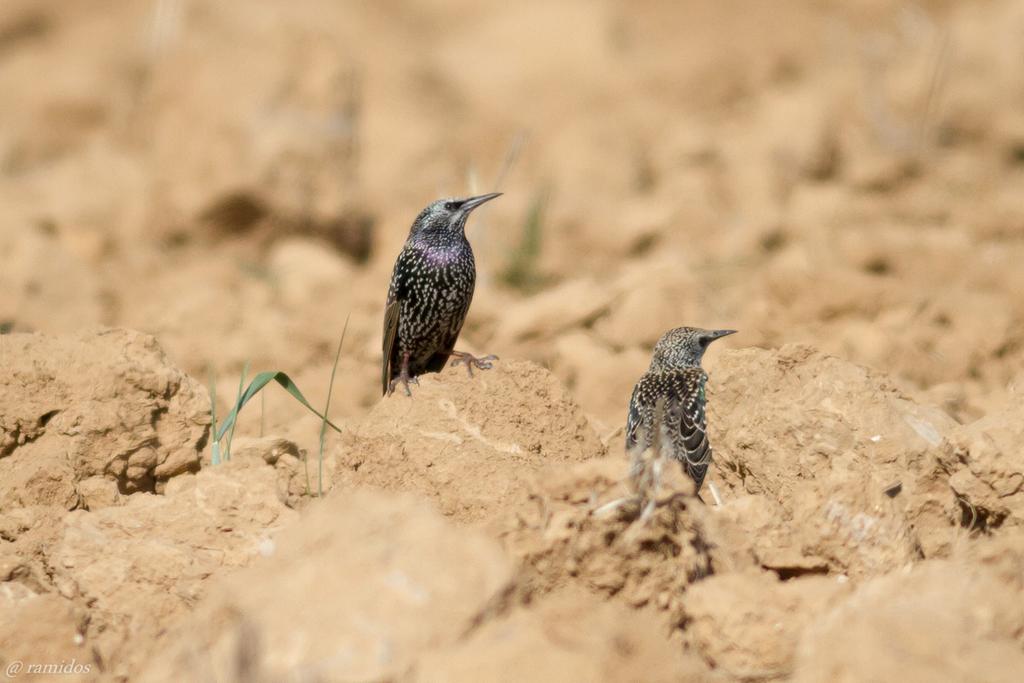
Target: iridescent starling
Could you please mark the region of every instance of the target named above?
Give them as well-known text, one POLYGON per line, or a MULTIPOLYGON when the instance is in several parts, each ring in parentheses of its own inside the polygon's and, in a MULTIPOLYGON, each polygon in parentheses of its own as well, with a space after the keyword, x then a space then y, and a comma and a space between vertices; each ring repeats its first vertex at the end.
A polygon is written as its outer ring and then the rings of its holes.
POLYGON ((701 367, 702 356, 712 341, 736 332, 732 330, 706 330, 697 328, 681 327, 667 332, 656 344, 650 366, 635 387, 630 401, 626 431, 626 449, 628 454, 635 456, 660 443, 663 456, 679 461, 688 475, 693 479, 699 493, 712 457, 712 449, 706 434, 705 389, 707 375, 701 367), (655 439, 655 425, 661 425, 661 438, 655 439), (659 409, 663 411, 660 416, 655 414, 659 409))
POLYGON ((399 380, 410 396, 409 382, 415 382, 418 374, 441 371, 451 356, 457 357, 453 363, 465 362, 471 375, 473 367, 488 369, 493 356, 479 358, 453 349, 473 298, 476 274, 473 251, 465 235, 466 220, 473 210, 502 193, 492 193, 474 197, 441 199, 430 204, 415 219, 404 247, 396 260, 389 288, 384 318, 383 343, 382 391, 386 395, 392 393, 399 380))

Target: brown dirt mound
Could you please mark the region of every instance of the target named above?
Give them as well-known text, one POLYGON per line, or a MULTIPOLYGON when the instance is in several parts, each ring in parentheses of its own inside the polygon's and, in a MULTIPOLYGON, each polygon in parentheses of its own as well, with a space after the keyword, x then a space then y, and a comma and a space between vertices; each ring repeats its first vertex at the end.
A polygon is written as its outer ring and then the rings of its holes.
POLYGON ((215 587, 171 640, 166 651, 148 666, 140 681, 175 681, 209 679, 232 681, 290 681, 297 675, 313 680, 392 680, 406 673, 424 651, 454 643, 500 602, 512 579, 511 566, 496 543, 479 533, 456 527, 423 502, 408 496, 386 496, 364 492, 344 492, 310 507, 298 528, 279 536, 271 558, 237 574, 215 587))
POLYGON ((979 564, 961 556, 952 560, 928 561, 865 583, 847 599, 813 622, 805 631, 799 647, 793 680, 802 683, 822 680, 845 682, 872 680, 945 681, 962 682, 974 681, 1009 682, 1019 680, 1024 664, 1024 597, 1021 581, 1024 548, 1018 535, 1014 540, 985 543, 969 554, 979 553, 989 561, 979 564), (993 560, 1012 565, 1015 573, 1008 575, 989 565, 993 560))
POLYGON ((508 617, 489 622, 453 647, 425 653, 410 680, 419 683, 445 681, 456 683, 517 680, 550 683, 572 680, 601 682, 636 681, 687 683, 712 683, 718 679, 693 654, 687 654, 664 637, 663 624, 655 616, 571 590, 549 597, 532 609, 519 609, 508 617))
POLYGON ((154 337, 126 330, 113 329, 80 333, 66 337, 20 334, 0 337, 0 352, 4 366, 14 370, 0 377, 0 510, 36 504, 55 504, 68 508, 109 504, 121 493, 161 490, 170 478, 199 468, 200 453, 207 439, 209 420, 209 397, 202 386, 169 364, 154 337))
POLYGON ((972 528, 985 529, 996 528, 1002 525, 1019 526, 1024 523, 1024 472, 1021 455, 1024 438, 1024 405, 1014 400, 1004 408, 956 430, 950 437, 943 464, 950 473, 949 485, 963 506, 962 513, 963 523, 972 528))
POLYGON ((944 459, 951 448, 942 438, 956 427, 942 412, 917 403, 878 374, 802 346, 774 351, 749 350, 722 354, 712 379, 712 438, 716 448, 715 480, 723 485, 724 506, 714 507, 670 492, 687 490, 678 467, 669 467, 662 502, 647 520, 637 520, 634 508, 608 505, 627 496, 625 455, 554 467, 537 475, 523 503, 516 508, 503 535, 508 551, 520 560, 519 595, 523 601, 535 601, 574 585, 630 606, 659 608, 686 648, 699 655, 708 669, 733 679, 782 679, 794 673, 800 640, 828 611, 848 600, 851 588, 864 580, 914 564, 926 550, 943 556, 968 538, 952 514, 956 501, 944 459))
MULTIPOLYGON (((507 549, 521 563, 516 592, 521 601, 543 603, 551 595, 570 587, 581 587, 623 606, 661 611, 668 631, 681 640, 681 647, 700 658, 702 676, 723 675, 729 680, 781 678, 792 672, 796 644, 809 622, 848 593, 849 579, 826 560, 799 552, 809 530, 778 513, 778 506, 762 495, 745 495, 717 508, 702 504, 690 495, 679 494, 689 488, 679 467, 668 467, 657 506, 647 519, 639 519, 637 505, 623 502, 630 494, 624 482, 627 466, 625 457, 611 457, 547 471, 537 477, 527 500, 518 507, 503 536, 507 549)), ((892 554, 887 548, 870 546, 859 551, 872 569, 882 569, 892 554)))
POLYGON ((729 489, 767 494, 784 504, 793 498, 794 488, 804 481, 866 472, 881 490, 936 449, 957 424, 942 410, 919 404, 885 375, 805 346, 790 345, 777 350, 748 349, 722 352, 717 358, 709 388, 709 420, 715 436, 716 473, 729 489))
POLYGON ((419 386, 413 385, 411 399, 400 391, 378 403, 364 419, 350 423, 335 454, 337 471, 334 485, 348 487, 363 486, 392 491, 416 491, 434 500, 444 513, 464 521, 478 521, 503 513, 524 488, 524 480, 532 473, 554 463, 576 462, 602 455, 603 447, 572 397, 551 373, 530 362, 501 360, 489 371, 478 371, 470 378, 463 367, 448 367, 443 373, 421 376, 419 386))
MULTIPOLYGON (((301 670, 328 679, 477 680, 515 671, 510 680, 558 680, 590 671, 594 680, 854 680, 887 675, 902 655, 885 653, 877 661, 842 653, 834 640, 850 631, 874 648, 876 619, 895 633, 923 626, 939 608, 942 633, 974 629, 959 646, 965 662, 999 681, 1007 669, 981 660, 1019 648, 1024 614, 999 596, 1024 589, 1016 512, 985 529, 994 539, 974 541, 947 513, 957 472, 989 473, 1015 438, 998 423, 950 429, 948 440, 933 444, 932 413, 874 373, 807 348, 723 353, 713 376, 712 415, 722 507, 704 505, 691 496, 680 468, 667 468, 653 513, 643 519, 628 498, 625 454, 606 455, 580 411, 550 374, 534 364, 508 360, 470 380, 460 367, 422 378, 411 399, 400 395, 381 401, 365 419, 352 422, 325 464, 332 496, 299 515, 302 452, 281 438, 237 439, 231 463, 167 481, 163 495, 121 495, 118 505, 67 514, 56 506, 21 507, 0 515, 0 560, 16 651, 51 653, 95 666, 96 675, 169 681, 211 676, 223 680, 272 681, 301 670), (935 552, 951 559, 926 561, 905 580, 902 568, 919 563, 924 530, 943 540, 935 552), (757 386, 791 392, 785 407, 750 396, 757 386), (811 458, 789 482, 790 453, 819 453, 830 468, 811 458), (892 595, 920 592, 892 617, 881 617, 892 595), (963 595, 941 608, 931 592, 949 584, 963 595), (68 647, 51 649, 38 625, 71 638, 68 647), (467 521, 497 532, 504 546, 464 527, 467 521), (875 484, 902 471, 900 491, 875 484), (437 508, 405 496, 404 490, 428 496, 437 508), (257 563, 214 585, 209 578, 257 563), (876 428, 884 440, 859 439, 876 428)), ((911 675, 923 680, 937 669, 911 644, 911 675)))
POLYGON ((614 504, 630 494, 624 481, 627 470, 625 456, 614 456, 568 467, 550 468, 536 477, 527 499, 516 510, 503 537, 511 553, 521 559, 523 599, 532 599, 571 584, 582 585, 604 596, 617 596, 633 607, 652 605, 668 611, 673 624, 683 621, 681 600, 687 586, 711 573, 712 559, 703 526, 708 512, 694 497, 671 495, 673 491, 686 491, 681 472, 672 466, 663 483, 667 495, 644 523, 636 522, 636 506, 614 504))
MULTIPOLYGON (((750 503, 769 518, 782 517, 789 527, 777 534, 767 529, 760 546, 777 559, 762 558, 765 565, 777 565, 783 555, 802 557, 805 567, 817 557, 837 571, 858 575, 893 568, 921 556, 946 553, 958 530, 960 506, 948 486, 942 444, 958 425, 938 408, 918 403, 884 375, 804 346, 788 346, 776 351, 753 349, 723 352, 716 362, 709 388, 709 424, 716 462, 713 477, 732 497, 745 493, 764 496, 764 500, 750 503)), ((745 515, 737 521, 754 525, 759 515, 745 515)))
POLYGON ((567 678, 593 680, 709 680, 704 663, 665 640, 661 619, 569 590, 544 601, 538 609, 515 608, 505 615, 515 581, 512 562, 490 538, 455 525, 416 498, 365 492, 339 492, 308 508, 296 531, 280 536, 272 557, 213 586, 192 615, 171 634, 167 650, 148 666, 140 681, 187 680, 204 677, 230 681, 290 680, 298 672, 315 680, 375 680, 446 681, 504 680, 515 670, 514 680, 559 681, 567 678))
POLYGON ((0 515, 0 580, 4 581, 5 623, 16 636, 6 641, 0 664, 6 664, 5 655, 58 652, 56 640, 46 648, 35 624, 40 620, 53 625, 55 635, 73 629, 56 659, 75 657, 92 665, 93 671, 124 678, 148 658, 148 647, 177 619, 186 613, 202 593, 207 578, 228 568, 244 566, 267 549, 271 534, 297 516, 282 503, 273 469, 259 464, 256 468, 241 458, 231 464, 171 480, 164 495, 136 494, 126 497, 123 505, 63 514, 57 507, 23 508, 0 515))
POLYGON ((794 581, 779 582, 771 573, 760 571, 744 571, 713 576, 694 585, 688 592, 685 602, 686 627, 685 638, 689 646, 704 657, 712 668, 734 680, 758 680, 782 678, 792 672, 797 642, 802 634, 815 617, 845 597, 847 585, 830 578, 810 577, 794 581))

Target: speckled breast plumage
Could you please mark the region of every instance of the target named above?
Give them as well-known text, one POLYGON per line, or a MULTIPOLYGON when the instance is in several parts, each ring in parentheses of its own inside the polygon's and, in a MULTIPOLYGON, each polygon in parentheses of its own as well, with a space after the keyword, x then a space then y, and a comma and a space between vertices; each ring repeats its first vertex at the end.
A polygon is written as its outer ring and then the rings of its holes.
POLYGON ((475 263, 472 250, 467 240, 463 239, 447 244, 439 245, 414 242, 406 245, 396 263, 388 296, 389 303, 397 299, 401 300, 401 309, 398 323, 396 354, 399 358, 408 352, 410 359, 410 372, 414 375, 443 368, 458 337, 470 306, 475 286, 475 263))

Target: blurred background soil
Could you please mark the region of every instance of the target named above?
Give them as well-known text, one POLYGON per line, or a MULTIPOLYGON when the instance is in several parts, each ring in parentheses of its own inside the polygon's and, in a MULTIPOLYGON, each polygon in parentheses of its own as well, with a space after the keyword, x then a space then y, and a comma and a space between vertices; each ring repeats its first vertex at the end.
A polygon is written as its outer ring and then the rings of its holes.
POLYGON ((1016 0, 541 1, 115 0, 5 0, 0 7, 0 609, 0 661, 87 661, 96 680, 794 680, 1015 680, 1024 659, 1024 412, 1024 4, 1016 0), (424 379, 413 398, 379 399, 380 323, 390 270, 416 213, 435 197, 504 191, 468 223, 480 278, 461 344, 502 358, 496 369, 469 381, 462 370, 424 379), (677 325, 738 329, 706 357, 719 509, 669 499, 646 524, 595 512, 623 492, 622 425, 630 392, 660 334, 677 325), (323 469, 303 458, 316 453, 319 421, 278 390, 243 411, 232 463, 209 468, 209 387, 224 415, 243 369, 287 371, 316 406, 324 403, 337 341, 349 321, 330 412, 343 433, 329 435, 323 469), (328 500, 309 504, 322 472, 328 500))

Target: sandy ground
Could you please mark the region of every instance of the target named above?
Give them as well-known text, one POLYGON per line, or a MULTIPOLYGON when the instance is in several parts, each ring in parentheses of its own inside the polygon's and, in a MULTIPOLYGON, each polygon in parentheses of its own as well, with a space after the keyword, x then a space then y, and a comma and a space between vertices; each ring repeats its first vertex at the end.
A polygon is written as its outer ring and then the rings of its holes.
POLYGON ((1024 5, 1014 0, 900 2, 885 0, 468 2, 5 0, 0 6, 0 555, 0 667, 39 681, 28 665, 71 665, 59 680, 120 681, 1018 681, 1024 668, 1024 157, 1024 5), (467 349, 500 355, 497 367, 470 380, 461 368, 424 378, 412 397, 379 398, 379 333, 389 271, 415 214, 434 197, 505 191, 469 222, 481 277, 462 341, 467 349), (630 391, 661 332, 682 324, 740 329, 708 352, 712 472, 723 506, 669 494, 687 485, 674 470, 652 515, 641 521, 614 501, 626 494, 621 428, 630 391), (316 405, 324 405, 335 345, 349 320, 330 413, 343 430, 329 433, 322 464, 316 459, 319 421, 274 387, 241 414, 230 464, 211 465, 210 386, 223 416, 243 369, 287 371, 316 405))

